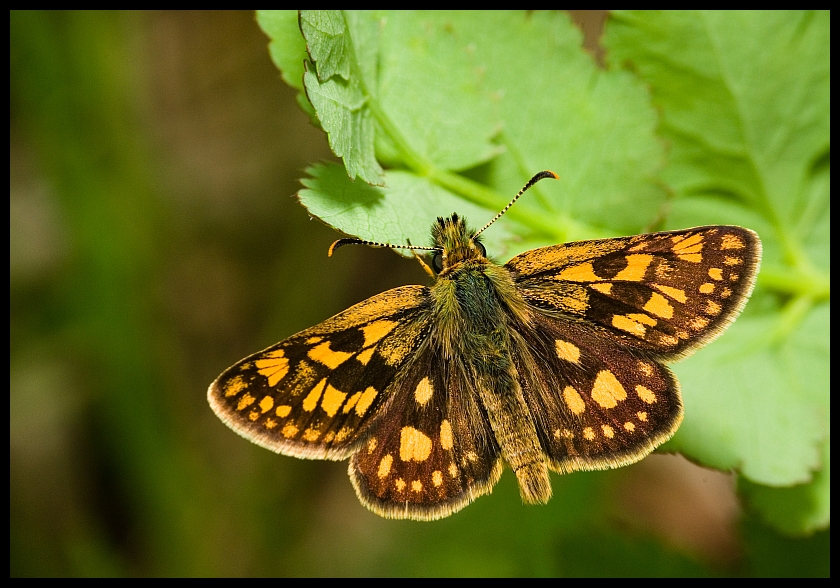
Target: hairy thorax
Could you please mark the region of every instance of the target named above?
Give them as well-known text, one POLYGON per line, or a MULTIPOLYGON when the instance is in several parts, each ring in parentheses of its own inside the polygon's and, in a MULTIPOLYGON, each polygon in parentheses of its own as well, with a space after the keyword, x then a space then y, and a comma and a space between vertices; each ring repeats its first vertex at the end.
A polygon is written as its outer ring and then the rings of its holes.
POLYGON ((517 290, 509 271, 484 259, 473 259, 459 263, 437 279, 431 290, 433 322, 436 326, 435 337, 446 357, 470 363, 488 354, 505 354, 509 344, 509 326, 511 322, 531 324, 531 313, 527 304, 517 290))

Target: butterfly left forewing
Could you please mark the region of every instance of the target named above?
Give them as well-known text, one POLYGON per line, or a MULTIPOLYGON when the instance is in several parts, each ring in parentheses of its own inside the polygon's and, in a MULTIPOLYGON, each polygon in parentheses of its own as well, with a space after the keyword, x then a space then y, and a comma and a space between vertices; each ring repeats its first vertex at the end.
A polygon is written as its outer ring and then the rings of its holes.
POLYGON ((218 416, 240 435, 275 452, 306 458, 345 459, 363 442, 366 430, 388 400, 386 390, 426 337, 429 325, 427 310, 428 289, 421 286, 405 286, 379 294, 323 322, 239 362, 221 374, 208 390, 209 403, 218 416))

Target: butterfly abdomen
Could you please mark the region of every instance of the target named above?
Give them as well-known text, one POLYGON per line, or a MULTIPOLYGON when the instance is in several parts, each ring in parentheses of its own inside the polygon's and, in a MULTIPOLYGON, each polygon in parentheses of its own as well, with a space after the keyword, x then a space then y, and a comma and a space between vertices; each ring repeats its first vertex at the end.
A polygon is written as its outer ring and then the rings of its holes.
POLYGON ((512 312, 521 312, 524 303, 514 289, 512 279, 507 271, 484 261, 463 264, 446 278, 438 281, 432 288, 433 311, 437 318, 438 331, 435 337, 451 362, 452 375, 463 380, 460 387, 475 394, 501 450, 502 456, 515 472, 523 500, 528 503, 546 503, 552 495, 547 466, 534 423, 519 383, 519 378, 513 359, 514 348, 509 324, 512 312))
POLYGON ((504 458, 516 474, 522 499, 527 503, 546 503, 550 498, 552 493, 548 471, 539 442, 535 425, 525 401, 514 365, 509 365, 505 372, 498 372, 490 366, 478 366, 476 368, 475 387, 504 458))

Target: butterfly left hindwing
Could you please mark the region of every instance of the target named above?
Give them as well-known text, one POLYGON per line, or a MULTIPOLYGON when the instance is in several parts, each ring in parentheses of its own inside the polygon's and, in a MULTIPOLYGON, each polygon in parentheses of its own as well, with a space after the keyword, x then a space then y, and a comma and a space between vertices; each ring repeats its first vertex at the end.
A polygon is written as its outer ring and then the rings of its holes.
POLYGON ((401 367, 412 358, 428 331, 427 306, 428 288, 420 286, 404 286, 383 293, 366 300, 320 324, 305 330, 267 349, 242 360, 221 374, 208 390, 209 403, 219 417, 240 435, 264 447, 280 453, 314 459, 343 459, 351 455, 363 440, 365 431, 388 400, 388 388, 401 367))
POLYGON ((460 509, 478 496, 489 492, 498 480, 503 470, 499 446, 473 391, 469 389, 461 371, 448 369, 446 363, 432 344, 421 348, 405 373, 396 379, 386 394, 392 400, 379 417, 366 442, 350 460, 349 473, 358 495, 368 508, 386 517, 431 520, 444 517, 460 509))

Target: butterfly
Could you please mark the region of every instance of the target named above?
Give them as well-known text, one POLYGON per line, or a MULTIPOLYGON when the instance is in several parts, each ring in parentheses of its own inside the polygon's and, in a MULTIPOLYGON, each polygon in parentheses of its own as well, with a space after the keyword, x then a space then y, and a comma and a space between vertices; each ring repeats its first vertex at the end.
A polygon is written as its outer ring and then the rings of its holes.
POLYGON ((383 292, 243 360, 224 371, 209 387, 208 402, 219 418, 241 436, 275 452, 303 458, 349 460, 349 477, 362 504, 387 518, 431 520, 449 516, 493 488, 507 463, 514 471, 524 503, 546 503, 552 495, 549 471, 564 473, 620 467, 642 459, 674 434, 684 416, 678 381, 665 364, 684 357, 716 338, 739 314, 752 291, 761 256, 761 242, 754 231, 736 226, 711 226, 617 238, 575 242, 533 249, 500 266, 489 259, 480 235, 538 180, 558 177, 549 171, 537 173, 502 211, 479 231, 468 230, 465 219, 455 214, 432 224, 432 247, 400 246, 349 238, 336 241, 329 251, 350 243, 431 251, 431 286, 408 285, 383 292))

